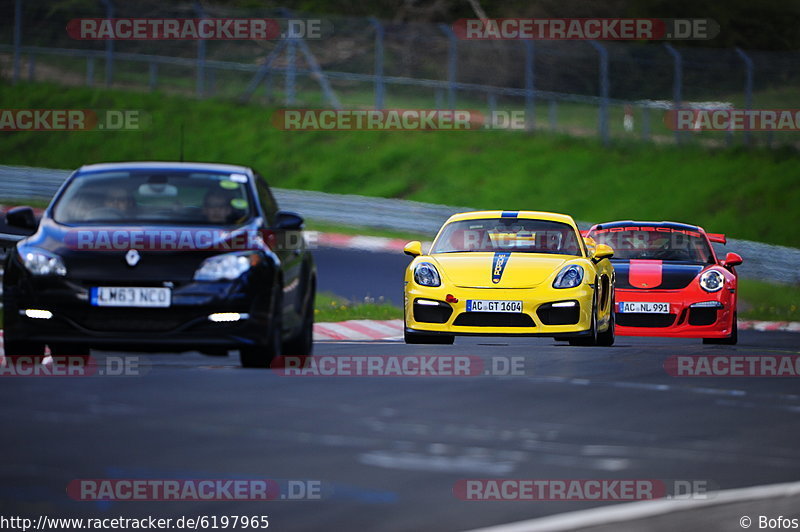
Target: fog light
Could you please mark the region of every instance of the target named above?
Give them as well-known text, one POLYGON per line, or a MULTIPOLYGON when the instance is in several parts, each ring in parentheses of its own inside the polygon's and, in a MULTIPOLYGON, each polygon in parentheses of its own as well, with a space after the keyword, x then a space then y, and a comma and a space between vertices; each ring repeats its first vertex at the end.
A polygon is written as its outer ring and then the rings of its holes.
POLYGON ((250 318, 249 317, 249 314, 243 313, 237 313, 229 312, 227 313, 215 313, 208 316, 209 321, 216 322, 234 322, 250 318))
POLYGON ((723 306, 720 302, 716 301, 706 301, 702 302, 695 303, 690 305, 691 308, 723 308, 723 306))
POLYGON ((560 302, 554 303, 550 306, 554 307, 572 307, 576 305, 576 301, 563 301, 565 302, 560 302))
POLYGON ((51 311, 36 309, 27 309, 23 311, 23 312, 26 317, 34 319, 51 319, 53 315, 51 311))
POLYGON ((425 305, 438 306, 439 302, 431 300, 421 299, 416 299, 415 302, 416 304, 425 305))

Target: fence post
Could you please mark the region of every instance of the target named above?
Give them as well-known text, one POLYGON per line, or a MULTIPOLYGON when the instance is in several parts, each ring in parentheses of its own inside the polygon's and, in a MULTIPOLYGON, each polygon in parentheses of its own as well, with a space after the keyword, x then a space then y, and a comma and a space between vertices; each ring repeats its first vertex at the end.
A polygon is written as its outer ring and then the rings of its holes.
POLYGON ((157 74, 158 70, 157 63, 153 62, 149 62, 149 88, 151 92, 155 91, 157 87, 157 74))
POLYGON ((535 72, 534 55, 535 53, 533 41, 529 39, 523 41, 525 48, 525 97, 526 131, 533 131, 535 128, 536 117, 535 106, 535 72))
POLYGON ((286 55, 287 69, 285 75, 285 105, 288 106, 294 105, 295 99, 296 58, 296 44, 293 36, 287 35, 287 42, 286 55))
POLYGON ((548 103, 549 118, 550 126, 551 131, 556 132, 557 130, 557 104, 555 99, 550 99, 548 103))
MULTIPOLYGON (((664 43, 664 46, 673 58, 674 64, 673 95, 673 108, 676 112, 680 109, 682 98, 682 56, 670 43, 664 43)), ((675 135, 675 141, 679 144, 682 138, 682 132, 676 128, 675 135)))
MULTIPOLYGON (((736 46, 735 51, 745 64, 746 71, 745 88, 744 86, 745 96, 745 110, 752 110, 753 84, 753 80, 754 68, 752 59, 740 48, 736 46)), ((745 130, 743 139, 745 145, 750 145, 751 133, 749 130, 745 130)))
POLYGON ((13 82, 14 84, 18 83, 20 77, 21 45, 22 23, 22 0, 15 0, 14 30, 13 31, 13 82))
POLYGON ((33 82, 35 79, 35 61, 36 61, 34 53, 28 53, 28 81, 33 82))
POLYGON ((487 91, 487 102, 489 113, 487 124, 488 122, 488 127, 494 129, 497 115, 497 103, 496 94, 492 91, 487 91))
MULTIPOLYGON (((206 40, 198 36, 196 67, 196 97, 199 99, 203 99, 205 92, 205 70, 206 48, 206 40)), ((201 5, 196 0, 193 7, 193 8, 198 19, 205 19, 205 13, 201 5)))
MULTIPOLYGON (((106 42, 106 57, 105 80, 106 87, 110 87, 113 79, 114 45, 114 40, 109 38, 106 42)), ((114 18, 114 9, 113 0, 100 0, 106 7, 106 18, 110 20, 114 18)))
POLYGON ((600 94, 599 123, 598 125, 603 144, 607 146, 609 142, 608 103, 609 105, 609 71, 608 52, 606 48, 595 41, 591 40, 589 42, 599 53, 599 74, 600 94))
POLYGON ((86 84, 87 86, 92 87, 94 83, 94 78, 95 64, 93 56, 87 56, 86 84))
POLYGON ((374 47, 375 63, 374 69, 375 83, 374 93, 375 105, 375 109, 381 110, 384 106, 384 96, 385 92, 384 79, 384 28, 378 19, 374 17, 370 17, 370 23, 375 27, 375 43, 374 47))
POLYGON ((642 109, 642 140, 648 140, 650 135, 650 107, 646 105, 642 109))
POLYGON ((455 86, 457 74, 458 51, 457 46, 458 41, 456 36, 449 25, 445 24, 439 24, 440 29, 447 35, 449 41, 448 50, 448 106, 451 110, 456 108, 456 90, 455 86))

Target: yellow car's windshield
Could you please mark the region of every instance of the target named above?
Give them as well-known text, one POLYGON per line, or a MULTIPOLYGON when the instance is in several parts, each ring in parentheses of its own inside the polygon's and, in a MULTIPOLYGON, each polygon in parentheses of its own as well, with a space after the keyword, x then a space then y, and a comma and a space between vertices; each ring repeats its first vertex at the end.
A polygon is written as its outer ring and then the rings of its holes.
POLYGON ((432 246, 431 253, 476 252, 493 252, 497 251, 560 254, 578 256, 582 255, 578 234, 572 226, 559 222, 545 220, 514 218, 493 218, 489 219, 461 220, 450 223, 445 227, 432 246))

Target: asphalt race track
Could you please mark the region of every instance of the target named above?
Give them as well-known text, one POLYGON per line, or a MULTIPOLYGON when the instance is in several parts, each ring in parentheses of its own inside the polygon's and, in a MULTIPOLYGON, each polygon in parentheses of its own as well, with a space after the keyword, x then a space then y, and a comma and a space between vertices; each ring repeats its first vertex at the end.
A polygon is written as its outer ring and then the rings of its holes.
MULTIPOLYGON (((741 332, 739 346, 703 346, 699 340, 620 338, 613 348, 571 347, 548 339, 458 338, 454 346, 407 346, 401 342, 317 343, 316 356, 454 354, 478 357, 487 369, 512 359, 522 366, 524 375, 441 377, 290 377, 270 371, 240 369, 237 357, 209 357, 194 353, 180 355, 138 354, 141 376, 0 378, 1 408, 0 515, 87 517, 269 515, 270 530, 463 530, 613 503, 609 502, 461 501, 452 494, 458 480, 490 478, 700 480, 717 490, 790 481, 800 478, 799 428, 800 394, 795 378, 670 377, 663 365, 671 355, 792 355, 800 353, 800 333, 741 332), (320 481, 323 495, 320 500, 252 502, 78 501, 67 496, 66 487, 74 479, 268 479, 320 481)), ((317 254, 321 288, 350 296, 364 293, 400 299, 404 256, 324 250, 317 254), (399 264, 400 271, 383 270, 387 264, 399 264), (359 279, 373 284, 359 288, 359 279)), ((100 366, 118 354, 94 352, 100 366)), ((735 519, 723 529, 741 529, 735 519)))

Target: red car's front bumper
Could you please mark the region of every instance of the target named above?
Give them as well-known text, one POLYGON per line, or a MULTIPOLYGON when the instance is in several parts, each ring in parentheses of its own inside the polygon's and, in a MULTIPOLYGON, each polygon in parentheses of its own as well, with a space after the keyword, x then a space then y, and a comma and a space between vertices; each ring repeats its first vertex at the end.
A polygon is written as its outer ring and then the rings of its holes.
POLYGON ((736 297, 735 288, 731 289, 727 286, 715 293, 706 292, 694 282, 689 286, 680 290, 658 290, 616 289, 616 306, 615 310, 616 334, 624 336, 655 336, 705 338, 723 338, 731 335, 736 314, 736 297), (670 307, 669 314, 630 313, 620 312, 621 304, 626 302, 642 302, 669 303, 670 307))

